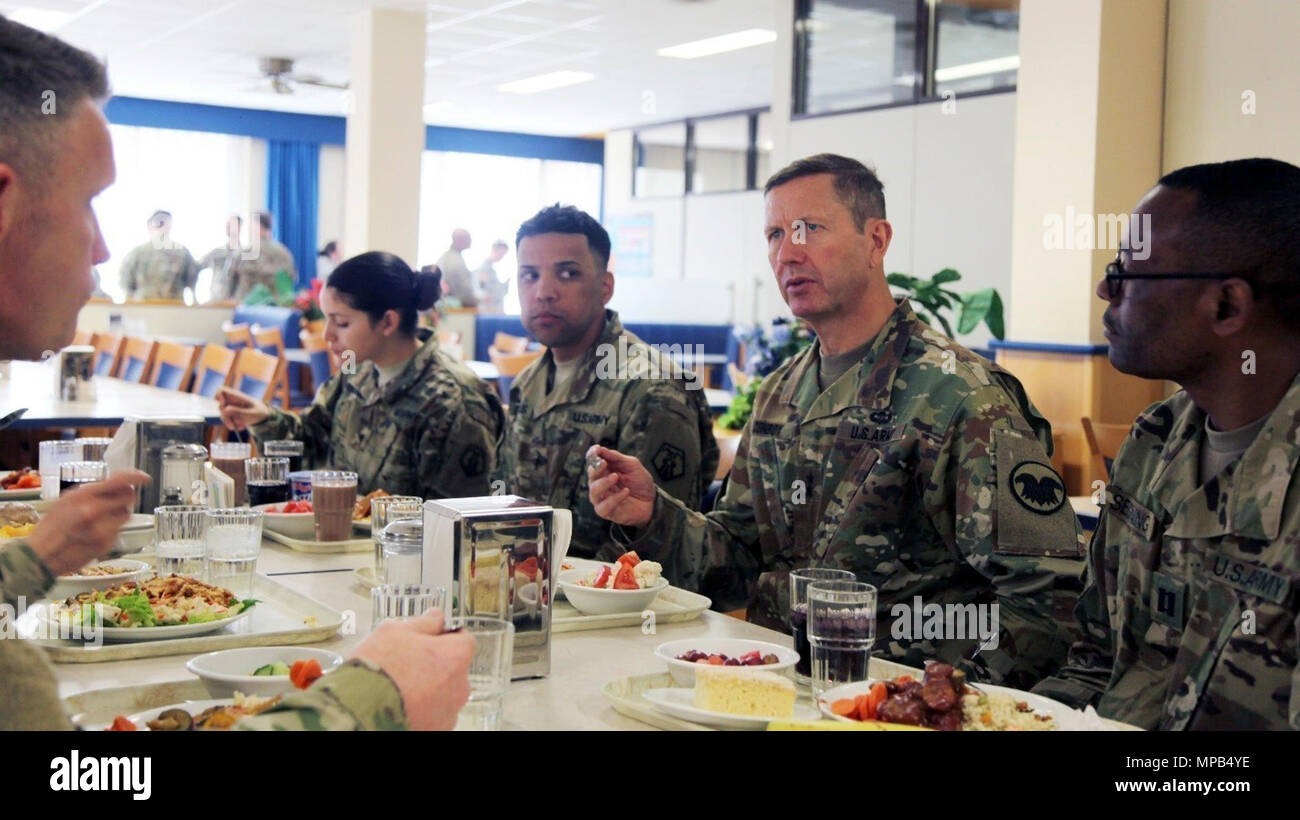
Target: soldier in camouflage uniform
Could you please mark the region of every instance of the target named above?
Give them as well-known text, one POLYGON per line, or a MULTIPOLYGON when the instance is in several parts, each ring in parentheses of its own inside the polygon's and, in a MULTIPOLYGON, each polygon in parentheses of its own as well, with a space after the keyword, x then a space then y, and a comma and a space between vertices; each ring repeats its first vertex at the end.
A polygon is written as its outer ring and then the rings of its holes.
POLYGON ((320 297, 327 320, 325 339, 345 365, 319 389, 312 405, 299 415, 274 408, 227 387, 217 393, 224 421, 234 430, 250 428, 259 441, 290 438, 306 442, 306 460, 315 467, 352 470, 358 473, 358 490, 363 494, 382 489, 394 495, 412 495, 427 499, 488 495, 490 474, 505 424, 504 413, 493 389, 465 366, 440 350, 434 337, 421 344, 415 337, 416 310, 431 307, 439 289, 437 275, 412 272, 403 261, 390 254, 372 252, 345 261, 332 273, 320 297))
POLYGON ((185 289, 193 289, 197 279, 199 267, 186 247, 173 243, 170 238, 171 214, 159 210, 147 221, 151 240, 132 249, 122 262, 118 277, 127 300, 156 299, 182 300, 185 289))
MULTIPOLYGON (((43 213, 69 217, 34 220, 20 201, 0 233, 0 291, 24 294, 24 310, 6 311, 0 303, 0 360, 36 358, 42 350, 60 348, 71 342, 78 312, 86 300, 90 268, 109 257, 95 220, 71 217, 86 214, 86 203, 113 181, 112 141, 100 107, 108 92, 104 67, 90 55, 48 35, 0 17, 0 49, 6 81, 0 84, 0 160, 19 189, 41 188, 43 213), (48 93, 60 101, 55 112, 43 110, 39 102, 48 93)), ((473 654, 473 638, 464 634, 441 634, 441 617, 434 615, 404 623, 380 626, 358 646, 345 676, 329 675, 274 713, 260 716, 248 728, 450 728, 468 695, 468 667, 473 654)), ((70 573, 110 551, 148 476, 130 469, 61 497, 47 507, 30 535, 0 546, 0 602, 12 607, 44 597, 58 575, 70 573)), ((72 729, 59 700, 55 675, 43 653, 27 641, 12 638, 13 623, 0 624, 0 729, 72 729)))
POLYGON ((243 257, 249 254, 241 254, 231 262, 230 276, 234 283, 233 300, 241 302, 256 285, 261 284, 275 294, 278 272, 284 271, 296 282, 296 268, 292 254, 286 246, 274 239, 272 232, 273 221, 270 213, 260 212, 258 216, 259 243, 256 247, 256 254, 251 260, 243 257))
POLYGON ((590 494, 598 512, 622 524, 646 528, 627 543, 645 558, 660 561, 673 583, 704 592, 723 610, 748 603, 747 618, 770 628, 787 629, 790 570, 809 566, 847 569, 878 588, 877 653, 910 666, 935 658, 963 666, 981 679, 1024 687, 1051 673, 1062 663, 1072 635, 1057 624, 1068 623, 1082 571, 1082 538, 1063 483, 1049 465, 1050 429, 1013 375, 966 350, 919 320, 905 300, 895 304, 885 284, 882 265, 890 234, 878 179, 855 160, 824 155, 795 163, 768 182, 768 234, 773 267, 791 309, 818 330, 819 340, 764 379, 722 497, 708 516, 691 512, 652 484, 631 458, 600 448, 590 494), (918 595, 924 605, 999 605, 999 644, 975 655, 979 640, 895 633, 895 605, 912 608, 918 595), (853 362, 837 376, 826 369, 847 354, 853 362), (823 350, 832 334, 839 340, 834 357, 823 350), (836 311, 836 299, 848 300, 845 312, 836 311), (843 337, 845 327, 854 328, 859 338, 843 337))
POLYGON ((238 215, 232 215, 227 222, 227 243, 208 252, 198 263, 199 270, 210 269, 212 273, 209 301, 213 302, 233 300, 238 290, 238 267, 241 256, 244 252, 240 240, 242 220, 238 215))
POLYGON ((637 455, 650 465, 664 490, 691 510, 699 508, 703 494, 716 471, 719 455, 703 390, 677 364, 623 329, 617 313, 603 308, 612 292, 612 275, 606 271, 609 237, 595 219, 575 208, 557 206, 545 209, 519 228, 520 292, 525 324, 533 335, 551 348, 515 378, 510 391, 510 425, 507 443, 501 448, 495 477, 504 483, 497 488, 572 512, 574 520, 570 555, 612 561, 625 551, 610 539, 610 524, 595 514, 587 494, 586 450, 597 443, 637 455), (609 293, 601 290, 608 279, 609 293))
POLYGON ((1300 232, 1300 168, 1274 160, 1253 159, 1184 168, 1167 175, 1139 204, 1135 213, 1151 215, 1150 254, 1144 261, 1124 251, 1098 289, 1110 305, 1104 316, 1112 363, 1123 372, 1178 381, 1186 389, 1148 408, 1137 420, 1114 461, 1106 505, 1091 543, 1088 579, 1078 610, 1086 638, 1072 648, 1067 668, 1035 690, 1074 705, 1095 702, 1101 715, 1150 729, 1300 729, 1300 647, 1297 636, 1300 611, 1300 484, 1293 479, 1300 456, 1300 312, 1294 282, 1300 263, 1294 240, 1300 232))

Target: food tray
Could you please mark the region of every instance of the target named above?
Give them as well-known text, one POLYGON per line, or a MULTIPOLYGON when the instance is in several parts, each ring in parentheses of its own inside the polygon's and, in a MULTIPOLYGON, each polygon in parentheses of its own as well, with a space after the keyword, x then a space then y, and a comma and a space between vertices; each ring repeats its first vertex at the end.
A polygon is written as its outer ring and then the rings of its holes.
POLYGON ((135 714, 147 710, 192 701, 212 700, 212 695, 203 682, 195 676, 185 680, 99 689, 75 694, 63 699, 65 710, 74 724, 88 730, 101 730, 110 725, 115 717, 135 714))
POLYGON ((368 552, 373 550, 373 542, 370 537, 358 538, 342 541, 332 542, 325 542, 295 539, 280 533, 265 529, 262 534, 265 538, 300 552, 320 554, 339 553, 368 552))
MULTIPOLYGON (((50 660, 63 663, 92 663, 181 654, 191 655, 219 649, 248 646, 269 646, 318 642, 330 638, 342 624, 342 614, 263 575, 256 575, 252 597, 259 600, 246 617, 216 632, 190 637, 137 642, 105 643, 97 648, 87 646, 81 641, 53 639, 33 639, 32 643, 43 648, 50 660)), ((30 634, 36 626, 35 613, 29 612, 17 620, 19 634, 30 634)))

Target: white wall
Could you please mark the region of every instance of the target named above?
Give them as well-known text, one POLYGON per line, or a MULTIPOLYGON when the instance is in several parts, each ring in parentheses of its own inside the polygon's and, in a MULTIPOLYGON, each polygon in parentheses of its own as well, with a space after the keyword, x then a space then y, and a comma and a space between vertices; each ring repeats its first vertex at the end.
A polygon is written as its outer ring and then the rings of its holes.
MULTIPOLYGON (((344 148, 340 145, 322 145, 320 149, 318 200, 318 232, 316 246, 318 251, 328 242, 333 240, 342 242, 344 227, 346 165, 344 148)), ((344 247, 344 253, 348 256, 348 249, 344 247)))
MULTIPOLYGON (((799 120, 773 127, 785 137, 784 154, 790 159, 828 151, 854 157, 875 168, 884 183, 888 214, 895 236, 886 258, 886 271, 928 276, 947 266, 963 273, 957 291, 997 287, 1005 302, 1009 297, 1013 163, 1015 135, 1015 93, 956 99, 950 114, 938 103, 799 120)), ((606 135, 606 216, 650 213, 654 218, 652 279, 618 281, 613 306, 635 321, 753 322, 788 314, 772 279, 762 235, 763 201, 760 191, 631 199, 631 130, 606 135)), ((983 347, 991 337, 982 326, 961 341, 983 347)))

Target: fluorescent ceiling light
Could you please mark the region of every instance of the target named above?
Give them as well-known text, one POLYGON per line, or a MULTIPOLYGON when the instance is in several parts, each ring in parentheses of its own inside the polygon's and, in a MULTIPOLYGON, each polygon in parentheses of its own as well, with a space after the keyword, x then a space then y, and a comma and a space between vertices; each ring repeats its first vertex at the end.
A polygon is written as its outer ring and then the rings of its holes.
POLYGON ((1004 72, 1018 69, 1020 64, 1018 54, 1005 57, 997 58, 943 68, 935 70, 935 81, 944 82, 989 74, 1004 72))
POLYGON ((73 13, 29 7, 21 7, 5 14, 10 20, 40 31, 48 33, 55 31, 74 17, 73 13))
POLYGON ((775 31, 764 29, 750 29, 659 49, 656 53, 660 56, 684 59, 692 59, 774 42, 778 37, 775 31))
POLYGON ((507 93, 524 94, 534 93, 577 84, 595 79, 595 75, 587 72, 571 71, 565 70, 540 75, 503 84, 497 87, 498 91, 507 93))

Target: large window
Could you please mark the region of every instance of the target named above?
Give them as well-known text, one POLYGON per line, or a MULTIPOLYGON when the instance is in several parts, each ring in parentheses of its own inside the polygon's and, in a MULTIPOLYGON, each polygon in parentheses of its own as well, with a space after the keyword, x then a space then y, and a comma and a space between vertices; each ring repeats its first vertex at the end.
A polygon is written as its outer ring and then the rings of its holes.
POLYGON ((498 276, 512 283, 503 303, 506 313, 519 314, 516 280, 517 264, 514 252, 514 238, 519 225, 543 207, 557 202, 578 207, 600 220, 602 177, 599 164, 426 150, 422 162, 418 256, 418 265, 431 264, 449 248, 451 231, 462 227, 471 233, 472 246, 462 255, 472 271, 486 259, 494 240, 502 239, 510 246, 506 256, 494 266, 498 276))
POLYGON ((934 100, 949 94, 1014 89, 1018 68, 1019 0, 796 0, 793 115, 812 115, 934 100))
POLYGON ((711 193, 745 191, 762 185, 769 173, 772 142, 770 135, 770 114, 766 111, 750 111, 689 119, 684 121, 645 127, 634 131, 633 192, 634 197, 675 196, 691 193, 711 193))
MULTIPOLYGON (((172 241, 187 247, 197 261, 211 249, 225 244, 225 223, 231 213, 241 213, 245 220, 245 242, 248 237, 249 138, 215 134, 130 126, 110 125, 117 173, 116 182, 96 198, 95 209, 112 258, 98 268, 103 291, 118 301, 125 298, 118 275, 121 262, 133 247, 150 241, 145 223, 156 209, 173 213, 172 241)), ((196 288, 199 302, 206 300, 210 287, 211 270, 202 272, 196 288)))

